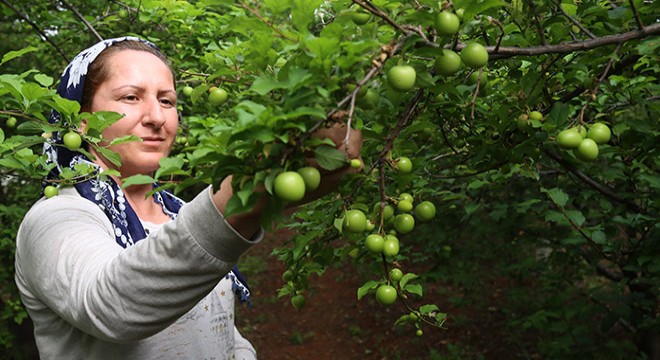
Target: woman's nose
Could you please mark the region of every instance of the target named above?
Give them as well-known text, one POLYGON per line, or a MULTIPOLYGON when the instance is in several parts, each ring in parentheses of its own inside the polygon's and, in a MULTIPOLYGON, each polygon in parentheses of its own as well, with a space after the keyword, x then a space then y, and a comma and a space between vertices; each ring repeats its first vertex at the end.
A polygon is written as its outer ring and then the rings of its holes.
POLYGON ((166 120, 165 114, 160 102, 159 99, 151 99, 144 103, 144 107, 142 119, 142 123, 146 126, 150 126, 154 127, 159 128, 163 126, 166 120))

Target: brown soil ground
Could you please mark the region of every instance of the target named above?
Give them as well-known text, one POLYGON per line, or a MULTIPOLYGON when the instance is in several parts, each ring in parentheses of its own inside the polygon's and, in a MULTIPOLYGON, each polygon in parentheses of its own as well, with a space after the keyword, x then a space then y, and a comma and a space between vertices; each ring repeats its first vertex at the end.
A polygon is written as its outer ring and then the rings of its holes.
POLYGON ((261 269, 248 275, 252 290, 253 308, 237 305, 238 326, 243 335, 251 341, 257 350, 259 358, 267 360, 328 359, 490 359, 511 358, 512 354, 498 342, 497 329, 501 329, 505 319, 498 315, 498 311, 461 308, 442 308, 450 305, 439 292, 442 286, 443 293, 452 292, 444 283, 425 284, 425 303, 434 303, 450 315, 445 329, 425 327, 423 336, 417 337, 413 327, 394 328, 394 323, 399 316, 406 313, 402 305, 397 304, 387 307, 379 305, 371 295, 357 301, 357 290, 364 281, 352 268, 330 269, 322 276, 311 278, 304 309, 296 310, 290 305, 289 298, 277 299, 277 291, 283 284, 281 276, 285 266, 271 255, 272 248, 284 242, 288 235, 284 232, 268 235, 261 245, 252 249, 246 256, 252 257, 251 261, 263 261, 261 269), (459 327, 451 320, 458 317, 462 319, 459 327))

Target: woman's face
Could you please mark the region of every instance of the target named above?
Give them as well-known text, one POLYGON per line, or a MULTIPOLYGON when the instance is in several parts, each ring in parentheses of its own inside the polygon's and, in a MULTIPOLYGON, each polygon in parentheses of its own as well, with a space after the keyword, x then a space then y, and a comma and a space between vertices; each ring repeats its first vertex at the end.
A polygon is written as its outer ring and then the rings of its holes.
MULTIPOLYGON (((178 125, 178 116, 176 106, 176 94, 172 73, 166 64, 156 56, 144 51, 124 50, 111 55, 107 62, 110 70, 108 79, 99 86, 91 101, 90 112, 101 111, 113 111, 124 115, 124 117, 103 131, 103 138, 110 141, 116 138, 131 135, 138 137, 142 141, 132 141, 109 147, 119 154, 122 162, 120 170, 123 177, 139 174, 150 174, 158 169, 160 160, 168 155, 175 139, 178 125)), ((92 147, 91 151, 96 158, 95 162, 106 168, 113 168, 112 164, 95 152, 92 147)))

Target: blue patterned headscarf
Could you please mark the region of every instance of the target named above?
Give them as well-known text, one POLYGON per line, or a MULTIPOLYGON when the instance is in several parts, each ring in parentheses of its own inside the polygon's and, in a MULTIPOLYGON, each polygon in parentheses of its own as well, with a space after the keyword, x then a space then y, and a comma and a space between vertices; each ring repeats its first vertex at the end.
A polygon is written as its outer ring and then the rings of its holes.
MULTIPOLYGON (((125 249, 148 236, 139 218, 126 199, 122 190, 114 180, 109 177, 101 177, 101 168, 84 155, 78 152, 72 151, 63 145, 63 136, 59 133, 54 133, 44 145, 44 152, 47 156, 47 163, 55 165, 47 176, 46 182, 58 179, 63 168, 72 168, 78 164, 86 164, 95 170, 94 175, 75 183, 74 186, 80 195, 98 205, 111 222, 114 230, 116 242, 125 249)), ((104 40, 79 53, 64 70, 56 93, 66 99, 82 102, 84 82, 90 65, 102 51, 116 43, 124 41, 139 41, 158 49, 154 44, 146 40, 129 36, 104 40)), ((185 202, 164 189, 154 193, 153 197, 155 202, 161 205, 165 214, 174 219, 185 202)), ((225 276, 233 281, 232 287, 240 301, 250 303, 249 297, 250 293, 247 283, 236 267, 225 276)), ((58 112, 52 111, 49 120, 50 124, 63 122, 58 112)), ((154 183, 154 189, 159 186, 154 183)))

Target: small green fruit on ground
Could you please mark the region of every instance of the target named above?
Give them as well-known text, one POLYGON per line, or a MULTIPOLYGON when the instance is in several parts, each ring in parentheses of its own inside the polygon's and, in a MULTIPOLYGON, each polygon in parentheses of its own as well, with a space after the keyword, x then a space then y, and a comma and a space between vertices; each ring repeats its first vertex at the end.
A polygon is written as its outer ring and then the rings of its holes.
POLYGON ((454 74, 461 68, 462 62, 460 56, 456 52, 447 49, 443 49, 436 58, 434 62, 434 69, 438 75, 449 76, 454 74))
POLYGON ((397 294, 396 290, 393 286, 389 285, 380 285, 376 291, 376 298, 378 302, 383 305, 390 305, 395 302, 397 298, 397 294))
POLYGON ((574 153, 579 159, 587 161, 591 161, 597 158, 599 152, 597 143, 593 140, 589 138, 584 138, 580 144, 577 149, 574 150, 574 153))
POLYGON ((435 27, 440 35, 451 35, 456 34, 459 30, 460 25, 460 21, 459 17, 455 14, 449 11, 442 11, 437 14, 435 21, 435 27))
POLYGON ((397 91, 406 91, 410 90, 414 87, 416 79, 416 71, 412 66, 408 65, 399 65, 391 67, 388 72, 387 81, 391 88, 397 91))
POLYGON ((411 172, 413 168, 413 165, 411 160, 407 157, 399 157, 396 161, 397 169, 399 173, 401 173, 406 174, 411 172))
POLYGON ((482 67, 486 65, 488 61, 488 53, 486 48, 482 45, 478 43, 473 42, 466 45, 460 52, 460 56, 464 64, 469 67, 473 68, 477 68, 482 67))
POLYGON ((561 131, 558 135, 556 139, 557 144, 561 147, 565 149, 569 149, 576 148, 580 145, 582 141, 582 137, 576 129, 572 128, 566 129, 561 131))
POLYGON ((74 131, 68 131, 63 137, 63 144, 70 150, 74 150, 79 149, 82 144, 82 139, 79 133, 78 133, 74 131))
POLYGON ((403 273, 400 269, 396 268, 392 268, 389 272, 389 276, 392 281, 399 281, 403 277, 403 273))
POLYGON ((303 295, 299 294, 295 295, 291 298, 291 303, 294 308, 299 310, 300 309, 304 307, 305 303, 305 298, 303 295))
POLYGON ((367 219, 365 214, 360 210, 355 209, 351 209, 346 212, 343 224, 343 228, 348 231, 356 233, 361 232, 365 232, 367 224, 367 219))
POLYGON ((406 234, 412 231, 415 225, 415 221, 412 215, 408 214, 400 214, 395 217, 394 223, 394 227, 397 232, 401 234, 406 234))
POLYGON ((58 191, 57 187, 50 185, 49 185, 44 188, 44 196, 47 198, 51 198, 58 195, 59 192, 58 191))
POLYGON ((605 144, 610 141, 611 137, 611 130, 606 124, 602 123, 596 123, 591 126, 587 132, 587 138, 594 140, 598 144, 605 144))
POLYGON ((424 201, 420 203, 415 207, 415 216, 421 221, 429 221, 433 219, 436 215, 436 210, 435 206, 432 202, 428 201, 424 201))
POLYGON ((208 99, 210 104, 216 106, 220 105, 226 102, 228 98, 228 94, 226 90, 219 88, 217 88, 212 90, 209 94, 209 98, 208 99))
POLYGON ((317 189, 320 184, 321 178, 320 172, 317 168, 310 166, 301 168, 297 171, 302 177, 304 181, 305 185, 305 191, 313 191, 317 189))
POLYGON ((305 194, 305 182, 302 176, 296 172, 292 171, 286 171, 277 175, 274 181, 274 194, 285 201, 294 202, 302 200, 305 194))

